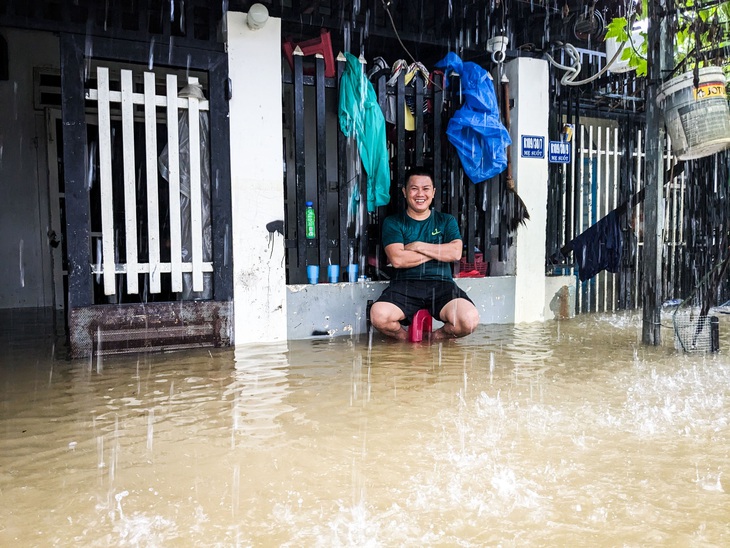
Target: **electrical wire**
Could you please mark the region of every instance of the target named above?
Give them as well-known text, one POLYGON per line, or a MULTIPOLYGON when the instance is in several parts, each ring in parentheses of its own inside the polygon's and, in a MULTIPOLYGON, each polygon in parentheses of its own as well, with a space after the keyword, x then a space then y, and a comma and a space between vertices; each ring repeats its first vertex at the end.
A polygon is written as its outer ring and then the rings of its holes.
POLYGON ((583 80, 575 81, 575 79, 579 74, 582 68, 580 60, 580 54, 575 46, 569 43, 562 44, 560 47, 566 51, 572 62, 572 65, 564 65, 555 61, 553 57, 546 52, 544 55, 553 66, 566 72, 560 80, 562 85, 573 86, 579 86, 593 81, 605 74, 616 61, 627 43, 623 41, 617 51, 609 61, 599 72, 592 76, 583 80))
POLYGON ((386 2, 386 0, 380 0, 386 13, 387 14, 394 32, 398 41, 413 63, 417 63, 416 60, 402 41, 396 28, 394 20, 386 2))

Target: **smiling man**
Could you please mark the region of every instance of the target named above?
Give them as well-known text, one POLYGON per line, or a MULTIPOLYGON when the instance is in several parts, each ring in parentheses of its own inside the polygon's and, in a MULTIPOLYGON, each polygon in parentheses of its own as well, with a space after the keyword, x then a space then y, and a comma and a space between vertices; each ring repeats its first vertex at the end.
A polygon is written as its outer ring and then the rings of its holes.
POLYGON ((370 318, 372 325, 383 334, 401 340, 407 340, 407 332, 402 325, 408 324, 418 310, 424 308, 436 319, 445 324, 431 334, 433 340, 447 339, 465 336, 473 332, 479 321, 478 311, 465 292, 455 284, 452 274, 452 263, 461 258, 463 244, 456 219, 451 215, 430 209, 435 193, 433 178, 429 170, 418 166, 407 173, 403 191, 407 207, 406 211, 386 218, 382 228, 382 241, 386 255, 395 272, 389 286, 371 307, 370 318))

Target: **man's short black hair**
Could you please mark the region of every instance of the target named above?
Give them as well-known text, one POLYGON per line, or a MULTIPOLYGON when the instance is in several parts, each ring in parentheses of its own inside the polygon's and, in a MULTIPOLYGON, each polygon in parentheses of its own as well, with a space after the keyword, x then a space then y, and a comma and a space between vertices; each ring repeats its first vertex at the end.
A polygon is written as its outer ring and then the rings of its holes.
POLYGON ((434 178, 432 170, 425 166, 417 166, 410 168, 406 173, 402 185, 405 187, 412 176, 428 176, 434 183, 434 178))

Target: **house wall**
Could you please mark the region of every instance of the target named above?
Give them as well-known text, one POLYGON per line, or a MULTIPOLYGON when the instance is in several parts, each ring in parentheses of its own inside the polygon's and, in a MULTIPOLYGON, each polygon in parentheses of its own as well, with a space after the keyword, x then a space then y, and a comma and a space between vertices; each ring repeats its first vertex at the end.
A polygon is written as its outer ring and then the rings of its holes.
POLYGON ((548 133, 549 85, 547 60, 527 58, 519 58, 505 64, 505 73, 510 82, 510 94, 515 103, 512 111, 510 131, 512 140, 511 155, 516 192, 524 202, 530 215, 529 221, 518 227, 514 250, 516 254, 515 323, 539 321, 544 320, 545 284, 545 264, 547 208, 548 165, 547 150, 550 137, 548 133), (522 135, 540 136, 544 138, 545 156, 541 158, 522 157, 521 140, 522 135))
POLYGON ((263 28, 251 31, 246 24, 247 14, 230 12, 227 16, 227 48, 229 56, 229 73, 232 83, 232 97, 230 101, 231 185, 233 214, 232 229, 232 253, 234 273, 234 343, 281 341, 287 339, 286 316, 284 237, 277 232, 269 233, 265 225, 284 218, 282 87, 281 78, 281 28, 279 19, 269 18, 263 28))
POLYGON ((45 126, 43 112, 34 110, 33 67, 59 67, 59 45, 57 37, 52 34, 5 28, 0 31, 8 43, 9 80, 0 82, 0 189, 2 196, 0 204, 0 308, 49 307, 53 305, 51 250, 47 237, 49 218, 45 126))
MULTIPOLYGON (((280 22, 272 17, 263 28, 254 32, 245 26, 246 14, 228 13, 227 40, 233 94, 230 103, 231 139, 231 175, 233 214, 231 255, 234 265, 234 343, 307 338, 317 331, 338 334, 364 333, 366 300, 377 298, 386 283, 295 285, 286 286, 283 236, 266 230, 267 223, 284 218, 281 58, 280 22), (248 85, 255 73, 255 85, 248 85)), ((0 184, 4 197, 0 202, 0 308, 52 306, 50 251, 47 238, 48 202, 45 125, 42 113, 33 108, 33 67, 59 67, 59 47, 57 38, 50 34, 2 28, 9 49, 10 79, 0 83, 0 100, 5 107, 0 110, 0 184)), ((544 239, 524 237, 544 232, 544 215, 531 212, 532 219, 517 236, 527 259, 517 259, 517 276, 493 276, 482 279, 462 279, 457 282, 467 290, 479 309, 482 323, 510 323, 573 316, 575 292, 574 277, 544 278, 544 239)), ((534 188, 526 182, 534 178, 527 167, 517 173, 519 194, 532 208, 544 207, 542 175, 538 175, 534 188)), ((535 130, 516 129, 512 136, 535 130)))

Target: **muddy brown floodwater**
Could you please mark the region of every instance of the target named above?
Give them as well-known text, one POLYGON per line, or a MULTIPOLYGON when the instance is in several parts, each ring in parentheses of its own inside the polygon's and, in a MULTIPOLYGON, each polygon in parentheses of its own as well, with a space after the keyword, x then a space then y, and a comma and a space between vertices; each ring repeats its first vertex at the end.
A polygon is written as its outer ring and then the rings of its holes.
POLYGON ((730 323, 720 318, 720 353, 687 355, 668 343, 656 348, 641 345, 640 314, 585 315, 561 322, 512 326, 482 326, 468 338, 442 344, 402 344, 367 338, 325 338, 276 344, 65 361, 52 360, 53 336, 36 325, 3 327, 0 380, 0 545, 7 546, 581 546, 730 546, 730 425, 730 323))

